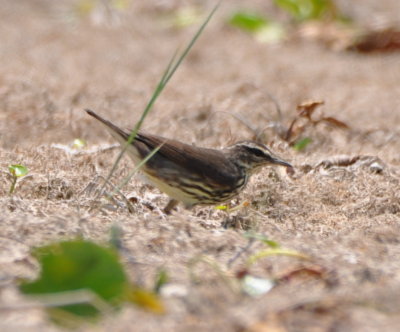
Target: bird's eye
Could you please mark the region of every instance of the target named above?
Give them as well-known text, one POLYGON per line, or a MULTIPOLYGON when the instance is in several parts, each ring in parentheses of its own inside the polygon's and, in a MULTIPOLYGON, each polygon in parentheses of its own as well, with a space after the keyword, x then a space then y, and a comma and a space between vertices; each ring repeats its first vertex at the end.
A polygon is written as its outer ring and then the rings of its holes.
POLYGON ((259 157, 263 157, 265 155, 263 151, 256 149, 254 152, 255 155, 259 157))
POLYGON ((254 155, 258 157, 264 157, 265 155, 265 154, 262 150, 255 148, 249 148, 249 149, 252 153, 254 155))

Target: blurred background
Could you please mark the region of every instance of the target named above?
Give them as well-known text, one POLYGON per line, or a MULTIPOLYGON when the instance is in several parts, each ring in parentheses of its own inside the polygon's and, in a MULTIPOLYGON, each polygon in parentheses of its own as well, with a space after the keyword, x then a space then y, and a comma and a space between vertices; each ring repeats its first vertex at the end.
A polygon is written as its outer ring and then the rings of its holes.
MULTIPOLYGON (((400 3, 395 0, 374 1, 370 0, 335 1, 327 0, 277 0, 273 1, 223 1, 215 16, 156 104, 144 127, 154 133, 204 145, 219 146, 234 140, 251 137, 263 130, 267 141, 278 139, 296 115, 296 106, 306 101, 324 101, 323 112, 350 125, 354 132, 366 134, 378 127, 383 130, 398 128, 400 120, 399 108, 399 21, 400 3), (282 111, 280 116, 276 109, 276 102, 282 111)), ((2 147, 27 146, 34 144, 66 143, 79 136, 94 143, 108 138, 102 128, 87 118, 82 109, 91 108, 122 125, 131 126, 137 121, 172 55, 189 41, 201 22, 217 2, 209 1, 52 0, 30 0, 10 1, 2 0, 0 8, 0 33, 2 37, 0 48, 0 135, 2 147)), ((348 149, 346 136, 328 144, 342 151, 348 149)), ((374 140, 380 150, 382 142, 374 140)))

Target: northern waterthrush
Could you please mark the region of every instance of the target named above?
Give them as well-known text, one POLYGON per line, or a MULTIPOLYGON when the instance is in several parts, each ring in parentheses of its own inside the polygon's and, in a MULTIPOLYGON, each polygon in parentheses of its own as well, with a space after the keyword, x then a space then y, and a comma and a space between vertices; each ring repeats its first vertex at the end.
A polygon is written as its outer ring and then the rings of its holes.
MULTIPOLYGON (((281 165, 292 169, 292 165, 274 155, 265 145, 252 141, 242 141, 221 149, 213 149, 198 147, 155 135, 139 132, 132 143, 127 147, 127 152, 136 164, 140 162, 155 149, 160 149, 142 166, 141 170, 152 184, 160 190, 170 196, 171 200, 164 209, 167 214, 180 201, 188 208, 198 204, 202 205, 222 203, 231 199, 239 193, 245 186, 250 176, 256 169, 266 165, 281 165)), ((86 110, 87 113, 107 126, 110 132, 123 146, 130 136, 130 131, 125 131, 90 110, 86 110)))

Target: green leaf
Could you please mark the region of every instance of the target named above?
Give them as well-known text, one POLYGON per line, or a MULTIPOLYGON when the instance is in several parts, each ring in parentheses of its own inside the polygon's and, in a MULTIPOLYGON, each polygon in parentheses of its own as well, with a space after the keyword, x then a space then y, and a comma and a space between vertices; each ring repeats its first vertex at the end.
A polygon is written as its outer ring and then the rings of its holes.
POLYGON ((293 145, 293 149, 297 151, 301 151, 305 149, 312 141, 311 138, 307 137, 306 137, 304 138, 303 138, 298 141, 293 145))
POLYGON ((301 21, 317 19, 318 20, 324 19, 325 17, 336 18, 338 17, 337 9, 332 0, 274 0, 275 4, 290 14, 294 19, 301 21))
POLYGON ((229 24, 233 26, 249 32, 255 32, 267 26, 269 22, 264 16, 255 13, 247 12, 240 12, 242 11, 232 14, 232 16, 228 19, 229 24))
MULTIPOLYGON (((38 279, 32 282, 26 281, 20 285, 20 289, 23 293, 32 295, 35 294, 39 295, 79 290, 88 290, 94 293, 111 306, 116 307, 122 302, 129 286, 126 275, 122 267, 114 250, 85 240, 74 240, 70 241, 59 242, 35 249, 33 254, 38 260, 41 267, 40 275, 38 279)), ((79 316, 92 317, 98 314, 98 309, 89 303, 74 304, 59 306, 58 308, 79 316)))
POLYGON ((232 14, 228 21, 229 24, 240 29, 250 33, 260 42, 267 43, 277 42, 281 40, 285 37, 285 31, 281 24, 274 22, 259 14, 250 12, 240 12, 242 11, 232 14))
POLYGON ((25 166, 17 164, 12 164, 14 165, 9 165, 9 172, 15 177, 20 177, 24 176, 28 173, 28 169, 25 166))

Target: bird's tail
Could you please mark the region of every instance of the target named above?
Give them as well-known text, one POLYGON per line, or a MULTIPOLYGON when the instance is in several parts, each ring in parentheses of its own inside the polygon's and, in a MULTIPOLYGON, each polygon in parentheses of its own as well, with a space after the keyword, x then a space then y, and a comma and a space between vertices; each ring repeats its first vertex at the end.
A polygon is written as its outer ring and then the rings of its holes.
POLYGON ((91 116, 93 117, 105 125, 109 130, 113 137, 117 139, 121 144, 126 142, 128 139, 130 135, 131 134, 123 130, 109 121, 100 116, 91 110, 87 109, 85 111, 91 116))
MULTIPOLYGON (((100 116, 91 110, 87 109, 85 111, 90 115, 105 125, 112 136, 120 143, 122 147, 125 147, 131 133, 129 131, 125 131, 120 128, 109 121, 100 116)), ((127 150, 128 154, 133 160, 137 165, 141 161, 143 157, 141 155, 138 150, 135 142, 140 141, 140 134, 137 134, 135 141, 127 146, 127 150)))

